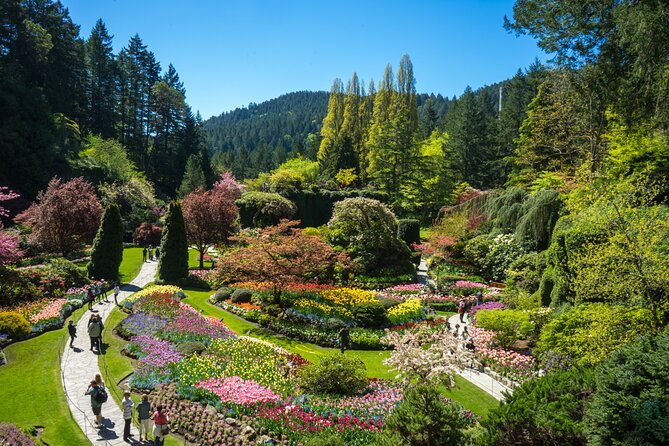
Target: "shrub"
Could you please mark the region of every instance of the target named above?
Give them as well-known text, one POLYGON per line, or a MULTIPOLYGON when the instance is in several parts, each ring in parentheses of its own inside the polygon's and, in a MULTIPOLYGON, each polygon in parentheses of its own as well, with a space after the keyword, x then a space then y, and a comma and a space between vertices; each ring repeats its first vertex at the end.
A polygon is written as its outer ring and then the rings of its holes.
POLYGON ((293 216, 296 211, 295 203, 276 193, 256 192, 246 192, 236 203, 240 209, 240 217, 242 225, 249 226, 251 222, 255 227, 264 227, 278 224, 281 219, 287 219, 293 216))
POLYGON ((312 436, 305 441, 304 446, 346 446, 346 442, 341 437, 341 435, 333 432, 323 432, 312 436))
POLYGON ((404 400, 391 416, 385 419, 385 426, 384 433, 375 444, 382 446, 391 446, 399 444, 413 446, 456 446, 462 444, 463 435, 462 429, 471 426, 475 420, 472 414, 463 410, 459 405, 452 402, 441 394, 438 387, 430 385, 419 385, 409 389, 405 394, 404 400))
POLYGON ((403 241, 410 247, 414 244, 420 243, 420 224, 419 220, 413 219, 398 219, 397 238, 403 241))
POLYGON ((236 288, 231 295, 231 299, 233 303, 246 303, 250 302, 253 295, 253 291, 243 288, 236 288))
POLYGON ((199 354, 206 350, 206 346, 202 342, 192 341, 181 343, 177 345, 176 350, 185 357, 190 355, 194 353, 199 354))
POLYGON ((635 343, 622 348, 611 356, 597 371, 597 388, 587 408, 586 417, 586 427, 591 445, 655 445, 666 444, 669 436, 669 331, 655 337, 648 336, 639 338, 635 343))
POLYGON ((400 304, 401 300, 396 299, 387 297, 377 297, 378 300, 381 305, 387 310, 391 308, 400 304))
POLYGON ((73 263, 63 258, 56 258, 48 260, 48 268, 54 273, 59 276, 65 281, 66 287, 82 287, 90 282, 85 273, 84 270, 73 263))
POLYGON ((371 327, 375 328, 383 326, 387 322, 385 306, 376 300, 362 303, 351 308, 354 320, 358 326, 365 327, 371 327))
POLYGON ((326 393, 331 393, 341 395, 353 395, 358 393, 366 387, 368 383, 366 375, 366 368, 363 362, 357 358, 336 353, 325 357, 318 363, 308 365, 301 370, 298 380, 300 387, 306 392, 317 393, 321 394, 326 393))
POLYGON ((95 279, 104 279, 108 281, 113 281, 118 279, 118 272, 123 256, 123 227, 119 207, 115 204, 108 205, 103 214, 100 226, 93 242, 91 253, 91 261, 88 265, 88 276, 95 279))
POLYGON ((330 318, 325 321, 323 325, 324 329, 333 331, 337 331, 346 326, 346 325, 341 319, 337 318, 330 318))
POLYGON ((593 365, 601 363, 612 353, 624 345, 633 341, 640 335, 651 332, 652 328, 652 313, 646 309, 637 309, 596 303, 579 305, 557 316, 550 322, 545 325, 537 342, 535 353, 544 360, 550 356, 558 355, 569 358, 574 365, 593 365))
POLYGON ((158 273, 159 278, 167 282, 174 282, 180 279, 188 277, 188 245, 186 235, 185 225, 180 205, 175 202, 171 202, 168 207, 165 219, 165 225, 161 242, 161 255, 159 260, 158 273))
POLYGON ((503 446, 513 446, 519 444, 519 439, 527 439, 527 444, 540 445, 586 445, 586 438, 584 431, 583 415, 586 406, 595 388, 595 379, 593 371, 588 369, 573 369, 566 372, 559 372, 533 380, 528 380, 515 389, 500 406, 489 413, 487 418, 481 423, 485 431, 483 444, 503 446))
POLYGON ((30 324, 25 317, 18 313, 12 312, 0 312, 0 333, 8 334, 10 338, 19 339, 27 337, 31 331, 30 324))
POLYGON ((524 311, 516 310, 481 310, 476 313, 476 326, 487 330, 494 331, 496 334, 494 339, 497 345, 507 348, 512 346, 517 339, 526 339, 533 331, 534 327, 531 322, 529 313, 524 311))
POLYGON ((228 299, 232 294, 233 290, 231 288, 225 287, 221 287, 215 292, 214 296, 214 300, 216 303, 221 302, 228 299))

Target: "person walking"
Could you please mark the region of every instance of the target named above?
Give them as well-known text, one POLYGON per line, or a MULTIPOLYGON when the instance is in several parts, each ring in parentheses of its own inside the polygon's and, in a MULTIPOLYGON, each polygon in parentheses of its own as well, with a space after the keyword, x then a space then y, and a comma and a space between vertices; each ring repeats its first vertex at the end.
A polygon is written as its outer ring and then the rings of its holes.
POLYGON ((107 283, 103 281, 101 285, 101 292, 104 298, 104 302, 107 303, 108 303, 108 292, 109 288, 107 283))
POLYGON ((347 327, 343 327, 338 333, 341 353, 344 354, 344 351, 349 348, 350 339, 350 335, 349 330, 347 327))
POLYGON ((114 288, 114 301, 117 306, 118 306, 118 302, 117 297, 118 299, 118 294, 120 293, 120 289, 119 284, 117 281, 114 288))
POLYGON ((461 323, 464 323, 464 320, 463 320, 465 312, 465 303, 464 299, 459 302, 458 310, 459 318, 461 323))
POLYGON ((68 324, 68 332, 71 339, 69 347, 71 348, 75 347, 73 345, 74 340, 77 336, 76 335, 76 327, 71 319, 68 324))
POLYGON ((92 311, 92 307, 94 298, 94 293, 93 295, 92 287, 89 287, 87 293, 88 310, 91 311, 92 311))
POLYGON ((168 434, 169 430, 168 423, 169 423, 169 419, 166 413, 163 412, 163 406, 158 404, 156 412, 153 414, 152 418, 154 422, 154 427, 153 431, 154 439, 154 446, 164 446, 164 437, 168 434))
POLYGON ((151 245, 149 245, 148 250, 148 258, 150 261, 153 260, 153 246, 151 245))
POLYGON ((96 380, 92 380, 89 384, 87 389, 83 395, 91 395, 91 406, 93 413, 95 416, 95 427, 100 428, 102 419, 101 412, 102 405, 106 399, 106 392, 103 387, 100 386, 96 380))
POLYGON ((481 290, 478 290, 475 295, 476 297, 476 304, 477 306, 483 304, 483 295, 481 290))
POLYGON ((147 260, 147 249, 145 246, 142 251, 143 258, 143 262, 144 264, 147 260))
POLYGON ((124 391, 124 397, 122 401, 122 407, 124 422, 124 427, 123 440, 130 443, 130 432, 132 420, 132 415, 134 404, 131 398, 131 391, 124 391))
POLYGON ((101 325, 98 321, 98 317, 94 314, 89 321, 87 329, 88 329, 88 333, 90 338, 91 345, 90 349, 92 352, 95 346, 99 354, 100 351, 100 347, 99 343, 101 335, 102 329, 101 325))
POLYGON ((139 441, 142 442, 142 434, 144 437, 144 441, 148 441, 148 434, 150 430, 151 424, 151 405, 148 400, 148 396, 143 394, 142 400, 136 407, 136 411, 138 416, 139 424, 139 441))
POLYGON ((160 256, 160 248, 158 245, 155 249, 155 260, 158 261, 160 256))

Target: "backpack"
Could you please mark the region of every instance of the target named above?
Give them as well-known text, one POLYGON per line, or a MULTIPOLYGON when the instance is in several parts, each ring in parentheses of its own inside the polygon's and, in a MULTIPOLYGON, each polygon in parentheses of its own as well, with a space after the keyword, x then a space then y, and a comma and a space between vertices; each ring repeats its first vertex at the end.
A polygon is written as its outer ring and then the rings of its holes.
POLYGON ((98 386, 97 388, 97 392, 95 396, 95 399, 97 403, 101 404, 107 402, 108 398, 108 395, 106 391, 102 386, 98 386))

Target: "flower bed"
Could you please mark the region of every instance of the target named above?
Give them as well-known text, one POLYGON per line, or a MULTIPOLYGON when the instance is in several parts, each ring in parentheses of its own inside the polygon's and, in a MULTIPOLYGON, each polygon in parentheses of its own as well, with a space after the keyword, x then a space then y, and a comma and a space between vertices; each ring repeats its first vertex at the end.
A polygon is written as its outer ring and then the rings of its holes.
POLYGON ((476 356, 486 365, 496 372, 516 382, 520 383, 527 379, 536 377, 538 374, 538 368, 536 360, 533 356, 523 354, 510 350, 494 346, 493 343, 495 332, 475 327, 471 327, 469 331, 473 343, 474 343, 476 356))
POLYGON ((6 311, 20 313, 30 324, 32 335, 37 335, 50 330, 61 328, 66 320, 72 313, 75 309, 79 308, 83 305, 82 301, 76 299, 56 298, 58 299, 43 298, 42 299, 17 305, 12 307, 0 308, 0 311, 6 311))

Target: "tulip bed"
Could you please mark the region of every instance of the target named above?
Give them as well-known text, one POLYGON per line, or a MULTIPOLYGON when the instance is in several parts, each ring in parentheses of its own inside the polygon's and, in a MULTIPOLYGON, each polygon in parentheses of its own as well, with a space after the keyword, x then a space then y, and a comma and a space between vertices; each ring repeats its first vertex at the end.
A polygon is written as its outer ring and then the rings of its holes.
POLYGON ((83 301, 75 298, 71 299, 67 298, 43 298, 38 300, 25 303, 11 307, 0 307, 0 312, 8 311, 21 314, 30 324, 32 336, 54 329, 61 328, 67 318, 75 310, 83 305, 83 301))
MULTIPOLYGON (((357 445, 368 444, 383 427, 384 420, 402 400, 402 390, 390 382, 370 379, 369 386, 362 393, 349 397, 301 394, 296 383, 296 373, 308 362, 301 357, 269 343, 252 338, 237 336, 218 320, 205 317, 191 307, 180 302, 181 289, 173 287, 151 287, 131 297, 126 308, 132 312, 115 331, 129 340, 125 352, 136 360, 134 372, 130 380, 131 387, 142 392, 149 391, 153 404, 164 404, 170 413, 172 429, 192 442, 215 445, 250 445, 263 435, 277 444, 298 444, 318 431, 331 431, 342 437, 348 444, 357 445), (182 353, 182 346, 194 342, 203 343, 207 348, 200 353, 182 353)), ((346 290, 332 295, 332 299, 362 300, 370 293, 346 290)))
POLYGON ((495 332, 475 327, 471 327, 469 333, 474 344, 476 357, 496 372, 518 383, 538 376, 538 367, 536 359, 532 355, 527 355, 511 350, 494 346, 493 340, 495 332))

